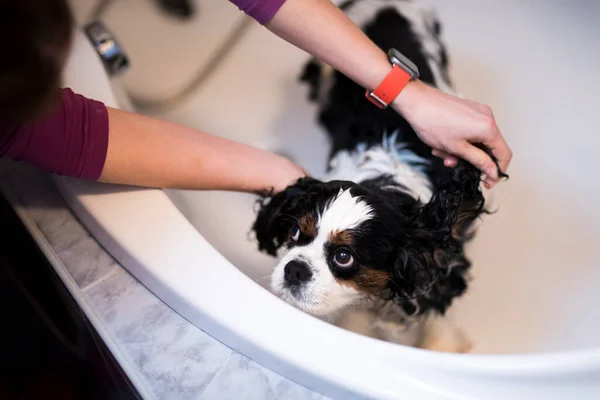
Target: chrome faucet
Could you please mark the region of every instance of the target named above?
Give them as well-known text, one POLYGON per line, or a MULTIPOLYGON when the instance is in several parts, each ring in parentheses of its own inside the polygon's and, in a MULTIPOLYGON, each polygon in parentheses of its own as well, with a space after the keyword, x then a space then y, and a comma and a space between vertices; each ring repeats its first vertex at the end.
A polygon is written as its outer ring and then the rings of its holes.
POLYGON ((97 20, 85 25, 84 30, 87 36, 96 50, 102 61, 110 77, 117 76, 125 72, 129 66, 129 59, 119 44, 114 36, 105 26, 101 21, 97 20))

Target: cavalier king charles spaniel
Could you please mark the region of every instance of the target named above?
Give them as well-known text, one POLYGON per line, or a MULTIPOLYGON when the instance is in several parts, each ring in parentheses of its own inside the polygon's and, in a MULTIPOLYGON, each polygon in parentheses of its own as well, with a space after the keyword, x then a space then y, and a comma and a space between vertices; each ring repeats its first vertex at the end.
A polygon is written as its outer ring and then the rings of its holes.
MULTIPOLYGON (((485 211, 480 172, 467 162, 461 161, 453 168, 444 167, 443 161, 431 155, 431 149, 421 141, 407 121, 393 110, 377 108, 365 99, 365 90, 342 74, 312 59, 305 68, 300 80, 308 84, 310 99, 319 105, 319 122, 329 134, 332 146, 328 173, 321 179, 304 178, 281 192, 261 199, 259 212, 253 227, 260 249, 274 256, 282 246, 286 251, 272 273, 271 284, 273 291, 285 301, 308 313, 350 330, 387 341, 443 351, 465 352, 470 348, 470 340, 444 315, 452 302, 467 289, 469 263, 463 247, 473 233, 474 222, 485 211)), ((440 36, 440 24, 434 13, 410 1, 396 0, 350 0, 340 6, 381 49, 396 48, 419 67, 421 81, 453 94, 448 73, 448 57, 440 36)))

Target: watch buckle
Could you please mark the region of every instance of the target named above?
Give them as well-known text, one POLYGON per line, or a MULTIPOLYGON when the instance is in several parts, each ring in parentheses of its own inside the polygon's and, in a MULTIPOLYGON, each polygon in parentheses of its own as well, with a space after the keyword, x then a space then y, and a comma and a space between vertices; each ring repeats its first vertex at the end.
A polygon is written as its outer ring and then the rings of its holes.
POLYGON ((367 91, 366 93, 367 97, 371 102, 377 106, 382 109, 388 108, 388 104, 386 103, 372 92, 373 91, 367 91))

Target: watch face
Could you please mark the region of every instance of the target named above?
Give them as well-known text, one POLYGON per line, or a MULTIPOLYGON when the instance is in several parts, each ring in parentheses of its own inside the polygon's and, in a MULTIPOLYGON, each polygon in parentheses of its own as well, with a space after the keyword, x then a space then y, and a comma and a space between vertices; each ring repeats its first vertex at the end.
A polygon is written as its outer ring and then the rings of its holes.
POLYGON ((419 71, 417 66, 413 62, 398 51, 392 48, 387 53, 389 61, 393 64, 398 65, 407 72, 411 75, 411 79, 417 79, 419 76, 419 71))

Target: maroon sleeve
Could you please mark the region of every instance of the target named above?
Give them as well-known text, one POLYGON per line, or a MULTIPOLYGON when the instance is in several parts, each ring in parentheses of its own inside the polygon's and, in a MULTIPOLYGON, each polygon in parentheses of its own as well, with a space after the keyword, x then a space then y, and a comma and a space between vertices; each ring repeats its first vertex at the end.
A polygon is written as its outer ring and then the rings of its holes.
POLYGON ((285 0, 229 0, 241 10, 261 24, 263 25, 270 21, 280 8, 284 4, 285 0))
POLYGON ((6 157, 30 163, 48 171, 56 174, 96 180, 101 174, 106 158, 108 146, 108 115, 107 110, 103 103, 89 99, 75 93, 69 89, 62 89, 60 105, 49 116, 38 119, 19 126, 11 126, 0 123, 0 157, 6 157))

